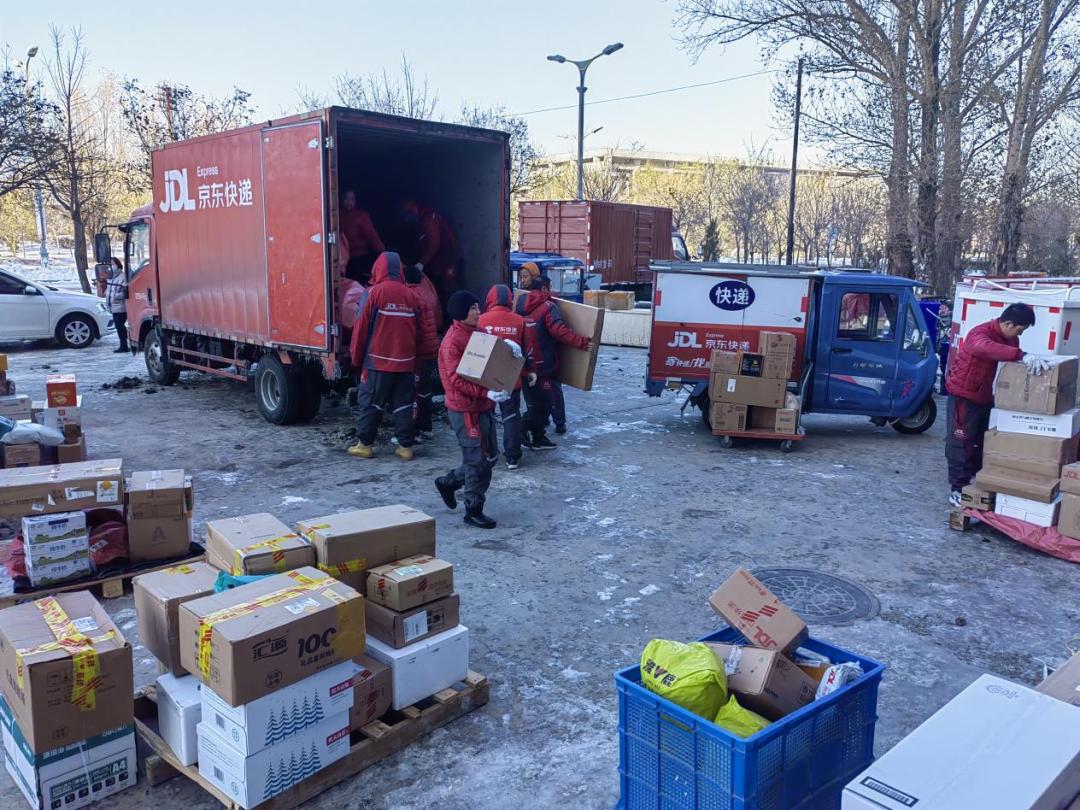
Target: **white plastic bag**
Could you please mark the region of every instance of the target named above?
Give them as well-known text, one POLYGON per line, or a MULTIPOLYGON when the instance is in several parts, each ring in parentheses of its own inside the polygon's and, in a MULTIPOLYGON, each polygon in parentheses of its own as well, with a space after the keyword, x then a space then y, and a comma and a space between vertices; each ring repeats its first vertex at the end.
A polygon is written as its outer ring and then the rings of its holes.
POLYGON ((20 421, 15 423, 14 427, 0 438, 0 442, 8 445, 27 444, 36 442, 43 445, 53 447, 64 444, 64 436, 62 432, 54 428, 27 421, 20 421))

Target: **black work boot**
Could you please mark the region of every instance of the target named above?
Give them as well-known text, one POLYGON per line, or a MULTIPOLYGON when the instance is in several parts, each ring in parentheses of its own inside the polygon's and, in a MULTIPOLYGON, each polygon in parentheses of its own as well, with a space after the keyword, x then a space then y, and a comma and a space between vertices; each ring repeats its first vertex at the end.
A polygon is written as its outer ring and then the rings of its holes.
POLYGON ((448 476, 442 476, 435 479, 435 485, 442 499, 449 509, 456 509, 458 504, 455 493, 458 488, 455 481, 448 476))
POLYGON ((485 515, 482 510, 482 506, 468 507, 463 521, 468 525, 484 529, 494 529, 497 525, 495 520, 485 515))

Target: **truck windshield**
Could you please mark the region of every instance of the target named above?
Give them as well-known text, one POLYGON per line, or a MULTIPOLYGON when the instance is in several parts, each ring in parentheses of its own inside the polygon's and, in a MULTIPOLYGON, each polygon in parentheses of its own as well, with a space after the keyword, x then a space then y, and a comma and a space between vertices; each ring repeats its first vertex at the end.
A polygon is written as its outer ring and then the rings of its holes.
POLYGON ((898 296, 893 294, 862 292, 848 292, 843 295, 840 308, 837 334, 840 338, 859 340, 890 341, 895 339, 898 304, 898 296))
POLYGON ((133 225, 129 228, 125 245, 126 249, 126 265, 129 271, 129 276, 133 277, 150 263, 149 224, 142 222, 133 225))

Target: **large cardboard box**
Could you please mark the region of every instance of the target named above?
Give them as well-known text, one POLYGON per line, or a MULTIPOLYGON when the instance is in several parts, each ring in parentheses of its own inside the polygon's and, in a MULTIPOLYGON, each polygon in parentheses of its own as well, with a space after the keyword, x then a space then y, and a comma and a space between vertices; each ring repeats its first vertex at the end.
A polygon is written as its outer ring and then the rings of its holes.
POLYGON ((182 469, 168 470, 140 471, 132 473, 126 484, 128 517, 140 519, 149 518, 182 517, 191 513, 194 508, 192 479, 182 469))
POLYGON ((312 545, 270 514, 260 513, 212 521, 206 523, 207 539, 207 561, 218 569, 236 575, 279 573, 315 564, 315 551, 312 545))
POLYGON ((710 425, 714 430, 732 432, 744 432, 747 428, 747 423, 749 406, 715 401, 710 401, 710 425))
POLYGON ((134 726, 129 724, 44 752, 34 752, 5 701, 0 696, 0 730, 2 734, 5 766, 14 783, 35 810, 77 810, 132 786, 137 782, 134 726))
POLYGON ((763 359, 761 376, 769 378, 782 379, 786 380, 790 378, 794 362, 796 347, 796 338, 792 333, 764 331, 759 334, 758 352, 763 355, 763 359))
POLYGON ((467 678, 469 657, 468 628, 462 624, 450 630, 400 649, 395 649, 373 638, 369 639, 367 654, 390 668, 392 673, 392 705, 394 709, 400 710, 453 685, 467 678))
POLYGON ((583 293, 583 300, 585 304, 600 308, 605 308, 608 292, 604 290, 585 290, 583 293))
POLYGON ((741 367, 741 352, 735 351, 729 351, 714 349, 711 356, 710 374, 738 374, 741 367))
POLYGON ((965 507, 974 509, 980 511, 993 511, 995 503, 995 493, 980 488, 974 484, 970 484, 961 489, 961 505, 965 507))
POLYGON ((1080 708, 1080 653, 1074 655, 1046 678, 1036 687, 1036 691, 1050 696, 1080 708))
POLYGON ((454 593, 453 567, 449 562, 421 554, 368 570, 367 599, 397 611, 404 611, 454 593))
POLYGON ((634 291, 609 291, 606 297, 605 304, 607 309, 615 311, 630 310, 635 308, 636 298, 634 291))
POLYGON ((166 673, 156 678, 158 727, 161 735, 183 765, 193 765, 197 760, 197 727, 202 718, 201 683, 194 676, 187 674, 179 677, 166 673))
POLYGON ((409 506, 394 505, 323 516, 299 522, 295 530, 309 540, 315 549, 318 568, 345 582, 362 593, 366 591, 367 570, 410 556, 436 554, 435 519, 409 506))
POLYGON ((477 329, 472 334, 457 367, 457 372, 460 376, 489 390, 512 392, 520 379, 525 357, 515 357, 508 343, 500 338, 477 329))
POLYGON ((155 656, 169 673, 180 676, 187 673, 181 662, 180 643, 179 606, 184 602, 212 594, 219 571, 204 562, 194 562, 137 576, 132 582, 139 638, 144 647, 155 656))
POLYGON ((49 407, 68 407, 77 404, 77 382, 74 374, 50 374, 45 377, 46 400, 49 407))
POLYGON ((717 401, 754 406, 781 408, 785 404, 786 380, 723 374, 712 374, 710 384, 710 397, 717 401))
POLYGON ((0 518, 65 512, 102 506, 117 507, 123 503, 122 459, 105 459, 47 467, 23 468, 0 471, 0 518))
POLYGON ((42 466, 46 459, 43 446, 36 442, 21 444, 0 444, 0 454, 2 454, 3 468, 8 469, 42 466))
POLYGON ((1057 523, 1062 496, 1058 495, 1052 502, 1047 503, 1006 494, 999 493, 996 498, 994 510, 996 514, 1021 520, 1034 525, 1046 528, 1053 526, 1057 523))
POLYGON ((363 597, 353 589, 317 569, 306 567, 278 574, 224 592, 184 602, 179 609, 181 663, 184 668, 196 676, 232 706, 238 706, 295 683, 363 653, 365 644, 363 597))
POLYGON ((808 628, 801 618, 783 603, 745 568, 740 567, 709 597, 709 604, 730 625, 741 633, 754 646, 766 649, 775 649, 789 655, 808 637, 808 628))
POLYGON ((559 344, 560 359, 559 368, 559 379, 563 384, 586 391, 592 389, 594 375, 603 327, 605 310, 587 305, 558 298, 553 298, 563 320, 574 332, 589 337, 591 341, 591 350, 580 350, 564 344, 559 344))
POLYGON ((975 484, 980 488, 989 491, 1039 501, 1043 503, 1051 503, 1057 498, 1059 490, 1059 480, 1057 476, 1051 477, 987 465, 976 474, 975 484))
POLYGON ((1060 438, 1007 432, 991 429, 986 432, 984 439, 984 463, 995 467, 1012 469, 1048 477, 1059 477, 1062 466, 1077 461, 1077 438, 1060 438))
POLYGON ((736 695, 740 704, 774 721, 812 702, 815 698, 817 682, 780 652, 753 647, 708 643, 710 647, 726 669, 728 689, 736 695))
POLYGON ((318 724, 276 745, 246 757, 233 748, 217 730, 205 720, 198 725, 198 773, 242 808, 253 808, 347 755, 350 749, 349 713, 345 712, 330 717, 318 724))
POLYGON ((991 412, 989 427, 1002 431, 1063 438, 1070 438, 1080 433, 1080 408, 1074 408, 1057 415, 1036 414, 995 408, 991 412))
POLYGON ((1080 791, 1080 710, 1025 687, 991 675, 983 675, 844 787, 842 810, 1020 810, 1057 810, 1066 806, 1080 791))
POLYGON ((1080 494, 1067 493, 1060 496, 1061 500, 1056 528, 1059 533, 1074 539, 1080 539, 1080 494))
POLYGON ((192 539, 192 527, 190 518, 186 516, 141 519, 129 518, 127 522, 129 555, 132 562, 138 562, 174 559, 188 555, 192 539))
POLYGON ((270 746, 275 746, 330 717, 350 710, 353 705, 353 682, 361 667, 349 659, 307 678, 291 686, 236 707, 230 706, 210 688, 201 689, 202 718, 232 747, 246 757, 270 746))
POLYGON ((1000 364, 994 386, 994 396, 995 406, 1002 409, 1040 414, 1055 415, 1076 407, 1078 361, 1076 357, 1055 356, 1051 359, 1053 366, 1037 375, 1030 374, 1023 363, 1011 362, 1000 364))
POLYGON ((12 395, 0 396, 0 417, 5 417, 14 421, 28 420, 32 419, 32 400, 28 395, 12 395))
POLYGON ((41 753, 133 723, 133 669, 131 648, 105 611, 89 593, 81 590, 0 610, 0 688, 33 753, 41 753), (57 643, 60 638, 72 639, 65 647, 57 643))
POLYGON ((365 603, 366 617, 365 621, 367 636, 375 638, 396 649, 400 649, 412 643, 443 632, 458 625, 460 620, 459 613, 460 602, 457 594, 451 595, 405 611, 396 611, 368 599, 365 603))
POLYGON ((354 678, 354 703, 350 715, 351 729, 356 730, 377 719, 390 710, 392 702, 392 674, 389 667, 366 655, 354 660, 361 670, 354 678))

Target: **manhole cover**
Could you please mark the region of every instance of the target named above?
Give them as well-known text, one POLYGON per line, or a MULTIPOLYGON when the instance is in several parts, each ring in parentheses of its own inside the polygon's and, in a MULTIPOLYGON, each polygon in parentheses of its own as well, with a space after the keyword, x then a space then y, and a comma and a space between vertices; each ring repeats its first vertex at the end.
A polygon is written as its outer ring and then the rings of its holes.
POLYGON ((880 605, 876 597, 858 584, 836 576, 812 570, 788 568, 754 570, 754 575, 778 597, 809 624, 843 625, 860 619, 873 618, 879 613, 880 605))

